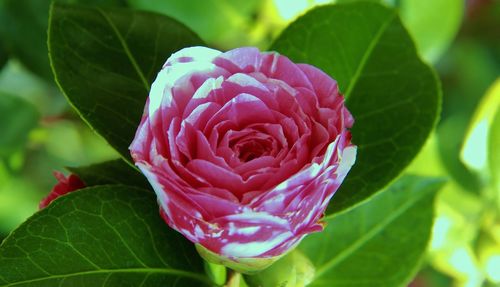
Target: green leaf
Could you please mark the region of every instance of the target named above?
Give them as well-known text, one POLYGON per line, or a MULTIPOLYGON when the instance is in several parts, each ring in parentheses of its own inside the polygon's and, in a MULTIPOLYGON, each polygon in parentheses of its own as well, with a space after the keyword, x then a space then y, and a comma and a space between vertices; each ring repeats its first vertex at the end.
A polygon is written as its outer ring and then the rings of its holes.
POLYGON ((50 58, 56 80, 65 95, 84 120, 109 142, 124 158, 130 160, 128 148, 134 136, 142 114, 151 83, 162 65, 171 54, 184 47, 198 45, 203 42, 186 27, 168 17, 146 12, 140 12, 124 9, 104 9, 54 4, 51 10, 48 41, 50 58))
POLYGON ((286 55, 296 62, 308 63, 317 66, 338 81, 340 89, 345 94, 347 106, 356 120, 352 129, 354 144, 358 145, 358 155, 354 166, 329 207, 328 213, 336 212, 350 207, 368 198, 395 178, 417 154, 435 124, 440 105, 440 89, 438 80, 433 70, 419 59, 413 42, 394 11, 376 3, 355 3, 322 6, 312 10, 292 23, 279 37, 270 48, 286 55))
MULTIPOLYGON (((51 71, 47 54, 47 31, 49 11, 51 0, 4 0, 0 2, 0 34, 10 52, 15 56, 28 68, 40 76, 50 81, 54 79, 51 71)), ((100 5, 105 6, 110 5, 123 5, 123 0, 101 0, 81 1, 77 1, 84 2, 88 5, 100 5)), ((59 0, 59 2, 75 2, 75 0, 59 0)))
POLYGON ((0 39, 0 71, 1 71, 3 67, 8 60, 9 57, 7 52, 4 47, 0 39))
POLYGON ((497 204, 499 212, 500 210, 500 148, 500 108, 498 108, 492 122, 490 129, 488 148, 488 161, 493 185, 496 190, 497 198, 497 204))
MULTIPOLYGON (((488 164, 490 171, 493 189, 496 193, 497 207, 498 211, 500 211, 500 149, 497 147, 500 147, 500 106, 497 106, 497 110, 495 115, 492 120, 489 133, 488 150, 488 164)), ((497 83, 498 87, 500 87, 500 82, 497 83)))
POLYGON ((6 238, 0 247, 0 286, 175 286, 209 286, 211 281, 203 274, 203 264, 192 245, 179 234, 168 227, 159 216, 155 195, 140 189, 117 185, 110 185, 83 189, 59 198, 44 209, 37 213, 6 238))
POLYGON ((0 157, 6 157, 23 147, 26 142, 29 133, 38 123, 39 115, 37 110, 33 105, 21 98, 1 93, 0 94, 0 157))
POLYGON ((369 201, 347 212, 326 217, 327 228, 322 232, 310 235, 303 240, 299 247, 312 261, 316 269, 315 277, 309 286, 355 286, 359 287, 368 286, 405 286, 416 272, 419 264, 423 257, 430 237, 433 220, 433 203, 436 192, 443 184, 443 180, 413 176, 405 176, 400 179, 369 201))
POLYGON ((82 167, 68 167, 67 169, 81 178, 87 186, 110 184, 120 184, 139 187, 149 189, 150 185, 143 174, 122 159, 118 159, 82 167))
POLYGON ((469 119, 466 114, 459 114, 457 115, 453 115, 441 121, 436 131, 437 131, 438 148, 440 159, 448 174, 451 177, 464 188, 468 191, 474 194, 478 194, 482 188, 482 184, 478 175, 467 168, 460 159, 459 155, 469 119))
POLYGON ((498 78, 492 85, 481 100, 474 113, 470 121, 463 145, 460 153, 460 157, 462 161, 467 167, 480 173, 484 173, 487 169, 488 161, 488 143, 489 133, 496 113, 500 108, 500 78, 498 78))

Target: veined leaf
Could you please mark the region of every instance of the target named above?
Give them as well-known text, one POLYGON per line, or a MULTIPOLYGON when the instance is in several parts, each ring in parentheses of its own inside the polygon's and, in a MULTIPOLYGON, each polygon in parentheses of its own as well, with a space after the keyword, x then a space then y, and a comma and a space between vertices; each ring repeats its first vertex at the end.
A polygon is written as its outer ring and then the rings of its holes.
POLYGON ((76 6, 53 4, 51 11, 48 42, 50 58, 56 81, 70 102, 86 122, 109 142, 125 159, 130 160, 128 149, 139 123, 151 84, 162 65, 171 54, 185 47, 202 44, 200 38, 183 25, 168 17, 153 13, 128 10, 119 8, 113 9, 87 8, 76 6))
POLYGON ((309 286, 355 286, 359 287, 368 286, 405 286, 416 272, 419 264, 425 253, 426 247, 430 237, 433 219, 433 203, 436 192, 443 184, 443 180, 414 176, 404 176, 370 200, 345 213, 331 215, 325 218, 327 225, 325 231, 307 236, 298 248, 312 260, 316 270, 315 277, 309 286))
POLYGON ((192 245, 179 234, 167 226, 160 217, 154 194, 140 189, 118 185, 110 185, 83 189, 59 198, 44 209, 37 213, 5 239, 0 248, 0 286, 163 286, 208 286, 213 285, 203 273, 203 263, 192 245))
POLYGON ((434 71, 419 58, 415 46, 394 10, 375 3, 354 2, 354 3, 321 6, 312 10, 292 23, 276 40, 271 49, 282 53, 295 61, 315 65, 337 80, 341 91, 346 96, 346 104, 356 120, 352 129, 353 141, 358 147, 358 154, 355 165, 334 198, 327 212, 331 213, 346 209, 370 197, 396 177, 418 153, 436 122, 440 104, 441 93, 439 83, 434 71))

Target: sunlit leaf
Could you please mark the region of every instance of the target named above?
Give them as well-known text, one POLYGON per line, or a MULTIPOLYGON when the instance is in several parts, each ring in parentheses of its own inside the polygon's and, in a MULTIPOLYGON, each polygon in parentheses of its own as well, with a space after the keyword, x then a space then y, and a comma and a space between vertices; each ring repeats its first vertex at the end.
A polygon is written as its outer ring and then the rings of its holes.
POLYGON ((489 161, 490 172, 492 179, 493 185, 496 190, 497 198, 497 207, 500 212, 500 109, 498 109, 493 119, 490 130, 488 149, 489 153, 489 161))
POLYGON ((479 172, 484 171, 487 166, 489 132, 495 130, 491 127, 496 113, 500 108, 500 77, 490 88, 479 104, 471 120, 460 155, 463 162, 470 168, 479 172))

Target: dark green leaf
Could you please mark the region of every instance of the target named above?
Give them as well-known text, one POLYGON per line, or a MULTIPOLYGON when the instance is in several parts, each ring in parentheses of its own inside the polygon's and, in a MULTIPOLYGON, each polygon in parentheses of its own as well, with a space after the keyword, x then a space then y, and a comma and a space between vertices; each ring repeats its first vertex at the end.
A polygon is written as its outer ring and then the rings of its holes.
POLYGON ((8 60, 8 56, 9 57, 7 52, 4 47, 2 42, 0 42, 0 72, 7 61, 8 60))
POLYGON ((419 264, 425 253, 426 247, 430 237, 433 218, 433 203, 436 192, 443 184, 442 180, 413 176, 404 176, 369 201, 347 212, 327 217, 325 220, 328 225, 325 231, 307 236, 298 248, 312 260, 316 268, 315 278, 310 286, 354 286, 358 287, 369 286, 405 286, 416 272, 419 264))
POLYGON ((50 70, 49 61, 47 55, 46 34, 47 28, 48 10, 51 0, 39 0, 35 1, 27 0, 5 0, 0 2, 0 33, 1 37, 11 54, 18 58, 27 68, 46 79, 51 80, 53 76, 50 70))
MULTIPOLYGON (((51 0, 4 0, 0 2, 0 34, 6 45, 12 54, 18 58, 27 67, 32 71, 46 79, 52 81, 53 77, 50 67, 47 52, 47 32, 49 8, 51 0)), ((101 6, 123 5, 124 0, 92 0, 90 1, 79 1, 89 5, 103 5, 101 6)), ((59 0, 59 2, 75 2, 75 0, 59 0)))
POLYGON ((433 70, 418 57, 414 44, 394 11, 378 4, 366 2, 332 5, 315 8, 295 21, 280 35, 271 48, 288 56, 296 62, 308 63, 317 66, 337 80, 340 88, 347 98, 347 105, 356 120, 352 129, 353 141, 359 148, 356 163, 329 208, 328 213, 346 209, 368 198, 387 184, 399 174, 415 156, 422 146, 436 122, 440 101, 440 86, 433 70))
POLYGON ((122 159, 118 159, 82 167, 68 167, 67 169, 73 173, 77 174, 85 183, 88 186, 108 184, 120 184, 134 186, 149 189, 150 185, 143 174, 122 159))
POLYGON ((10 155, 15 151, 23 147, 27 139, 29 133, 33 128, 37 126, 39 116, 38 112, 34 106, 23 99, 18 97, 0 93, 0 157, 5 157, 10 155))
POLYGON ((56 80, 63 92, 82 117, 86 121, 100 134, 125 158, 130 160, 128 149, 139 123, 151 83, 164 62, 172 53, 185 47, 201 44, 201 40, 186 27, 168 17, 146 12, 140 12, 123 9, 113 9, 87 8, 55 4, 51 11, 48 42, 51 61, 56 80))
POLYGON ((83 189, 69 194, 58 199, 32 217, 11 234, 0 246, 0 286, 163 286, 210 286, 209 280, 203 273, 203 265, 192 244, 188 243, 181 235, 167 227, 159 215, 155 195, 140 189, 117 185, 110 185, 83 189))

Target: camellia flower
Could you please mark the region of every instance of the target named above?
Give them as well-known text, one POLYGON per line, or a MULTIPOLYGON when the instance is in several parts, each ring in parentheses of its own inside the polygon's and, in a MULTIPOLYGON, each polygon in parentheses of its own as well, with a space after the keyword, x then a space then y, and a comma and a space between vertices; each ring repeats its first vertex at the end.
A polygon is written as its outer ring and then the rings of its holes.
POLYGON ((224 264, 236 270, 247 272, 264 268, 298 244, 306 234, 323 230, 321 218, 331 198, 342 182, 355 160, 356 147, 351 144, 349 129, 354 120, 344 105, 344 98, 339 94, 336 81, 315 67, 305 64, 296 64, 275 52, 260 52, 257 48, 246 47, 223 52, 203 47, 192 47, 180 50, 167 60, 152 86, 142 120, 130 148, 131 154, 136 164, 147 178, 156 192, 162 216, 169 225, 193 242, 202 256, 212 262, 224 264))
POLYGON ((67 177, 64 176, 64 174, 58 171, 54 171, 54 175, 58 182, 52 189, 48 196, 43 199, 39 204, 40 209, 44 208, 50 204, 53 200, 70 192, 86 187, 85 183, 75 174, 71 174, 67 177))

